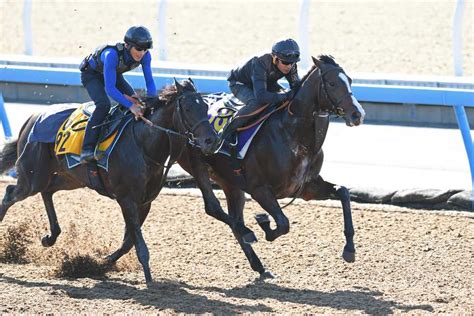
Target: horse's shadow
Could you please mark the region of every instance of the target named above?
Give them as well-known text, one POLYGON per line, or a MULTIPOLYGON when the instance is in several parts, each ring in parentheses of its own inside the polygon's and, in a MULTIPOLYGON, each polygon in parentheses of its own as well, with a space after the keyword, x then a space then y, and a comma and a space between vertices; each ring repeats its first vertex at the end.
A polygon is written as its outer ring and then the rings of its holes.
MULTIPOLYGON (((332 292, 324 292, 313 290, 298 289, 283 287, 278 284, 263 282, 257 279, 256 282, 247 285, 243 287, 237 287, 228 290, 216 287, 208 287, 198 288, 207 291, 221 293, 228 297, 244 298, 249 299, 263 299, 268 298, 283 302, 322 307, 329 307, 336 310, 343 310, 373 314, 391 314, 397 311, 407 312, 414 310, 433 311, 433 307, 429 304, 417 305, 406 305, 389 300, 383 300, 383 292, 371 290, 363 287, 354 287, 354 290, 340 290, 332 292)), ((195 287, 190 288, 195 289, 195 287)))
POLYGON ((169 280, 161 280, 148 284, 147 288, 139 289, 118 279, 105 279, 90 287, 75 286, 50 282, 33 282, 1 275, 0 273, 0 284, 5 283, 17 284, 25 287, 36 288, 48 288, 54 291, 59 291, 68 297, 77 299, 88 300, 133 300, 137 305, 154 307, 160 310, 171 310, 176 313, 194 314, 215 313, 230 313, 234 314, 247 313, 255 313, 272 312, 272 308, 262 304, 251 305, 227 303, 223 301, 211 299, 203 295, 193 293, 193 287, 180 282, 169 280))
POLYGON ((118 279, 106 279, 97 283, 92 288, 44 282, 32 282, 4 276, 0 276, 0 283, 11 283, 29 287, 46 287, 62 291, 69 297, 79 299, 91 299, 134 300, 138 305, 155 307, 160 310, 171 310, 177 313, 191 313, 195 314, 210 313, 246 313, 279 312, 272 307, 262 304, 251 305, 235 304, 209 298, 196 292, 205 292, 222 295, 228 298, 241 298, 250 300, 263 299, 273 299, 281 302, 298 304, 317 307, 327 307, 337 310, 360 312, 370 314, 390 314, 396 311, 408 312, 414 310, 433 311, 433 307, 427 304, 421 305, 406 305, 389 300, 384 300, 382 292, 354 286, 354 290, 345 290, 330 292, 324 292, 311 290, 287 288, 276 284, 258 281, 239 287, 224 289, 217 287, 200 287, 165 279, 150 283, 147 288, 139 289, 118 279))

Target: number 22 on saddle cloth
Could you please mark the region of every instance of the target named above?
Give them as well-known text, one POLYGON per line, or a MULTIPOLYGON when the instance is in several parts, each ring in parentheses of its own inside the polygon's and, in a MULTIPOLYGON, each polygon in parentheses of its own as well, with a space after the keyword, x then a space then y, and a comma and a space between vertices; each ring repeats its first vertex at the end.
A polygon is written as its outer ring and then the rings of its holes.
MULTIPOLYGON (((86 127, 89 116, 83 113, 83 106, 79 106, 63 123, 56 134, 55 148, 54 149, 56 155, 73 154, 80 155, 86 127)), ((111 136, 99 143, 98 150, 102 151, 106 151, 107 149, 112 143, 118 133, 117 131, 111 135, 111 136)))

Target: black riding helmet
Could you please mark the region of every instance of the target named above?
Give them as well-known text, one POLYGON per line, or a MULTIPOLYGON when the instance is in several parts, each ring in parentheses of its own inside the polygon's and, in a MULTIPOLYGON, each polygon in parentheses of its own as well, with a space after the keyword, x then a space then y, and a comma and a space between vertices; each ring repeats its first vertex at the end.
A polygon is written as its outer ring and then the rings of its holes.
POLYGON ((292 39, 287 39, 275 43, 272 47, 272 52, 276 57, 284 62, 293 63, 300 61, 300 50, 298 44, 292 39))
POLYGON ((149 31, 146 27, 142 26, 131 26, 127 31, 124 37, 124 41, 128 44, 136 47, 142 49, 151 49, 153 46, 153 41, 151 35, 149 31))

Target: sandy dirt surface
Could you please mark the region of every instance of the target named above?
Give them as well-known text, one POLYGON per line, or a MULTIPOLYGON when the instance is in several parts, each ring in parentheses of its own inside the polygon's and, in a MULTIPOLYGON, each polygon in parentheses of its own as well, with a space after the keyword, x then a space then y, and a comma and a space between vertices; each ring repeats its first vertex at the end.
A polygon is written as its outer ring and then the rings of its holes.
MULTIPOLYGON (((317 55, 323 53, 332 55, 350 73, 386 73, 420 75, 453 75, 452 38, 452 21, 456 0, 403 0, 391 1, 357 0, 321 1, 313 0, 310 4, 308 34, 310 54, 317 55)), ((298 1, 208 0, 203 1, 177 0, 168 2, 166 25, 168 60, 176 62, 234 65, 257 53, 267 51, 277 39, 287 37, 298 38, 298 1)), ((158 33, 158 0, 124 1, 32 0, 31 21, 34 55, 54 57, 75 57, 79 60, 103 43, 121 40, 126 29, 133 24, 142 24, 148 26, 157 39, 158 33)), ((0 25, 2 32, 0 39, 0 54, 20 54, 24 53, 23 0, 0 0, 0 25)), ((474 76, 474 37, 473 0, 466 0, 463 28, 463 44, 464 76, 474 76)), ((156 43, 153 55, 157 61, 160 43, 156 43)))
MULTIPOLYGON (((249 228, 255 231, 259 241, 254 248, 262 261, 278 278, 261 282, 250 267, 228 227, 204 214, 202 199, 191 195, 178 195, 166 189, 154 203, 143 230, 150 252, 154 282, 146 286, 141 268, 133 252, 121 259, 115 270, 107 273, 105 278, 60 278, 55 275, 65 256, 87 255, 99 259, 117 248, 121 239, 124 225, 117 203, 86 189, 55 194, 55 201, 62 233, 54 247, 42 248, 39 238, 48 231, 47 219, 40 196, 34 196, 13 206, 0 224, 0 250, 5 248, 7 230, 23 227, 23 234, 33 236, 27 250, 28 264, 0 264, 0 313, 153 313, 157 312, 170 313, 351 313, 376 314, 399 313, 472 313, 474 309, 473 291, 474 271, 473 265, 474 217, 472 213, 455 212, 415 211, 392 206, 352 204, 356 233, 357 258, 354 264, 344 263, 341 256, 344 241, 341 210, 337 202, 299 202, 285 209, 291 224, 290 233, 271 243, 264 240, 263 233, 252 217, 261 210, 254 202, 247 203, 246 216, 249 228)), ((3 180, 0 184, 1 195, 10 180, 3 180)))

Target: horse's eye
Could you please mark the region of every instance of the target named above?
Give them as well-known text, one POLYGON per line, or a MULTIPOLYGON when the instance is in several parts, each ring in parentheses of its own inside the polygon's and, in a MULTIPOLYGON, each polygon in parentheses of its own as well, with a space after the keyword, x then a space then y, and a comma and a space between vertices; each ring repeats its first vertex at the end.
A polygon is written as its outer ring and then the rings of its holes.
POLYGON ((329 86, 334 87, 335 87, 336 83, 335 85, 335 82, 329 82, 329 86))

